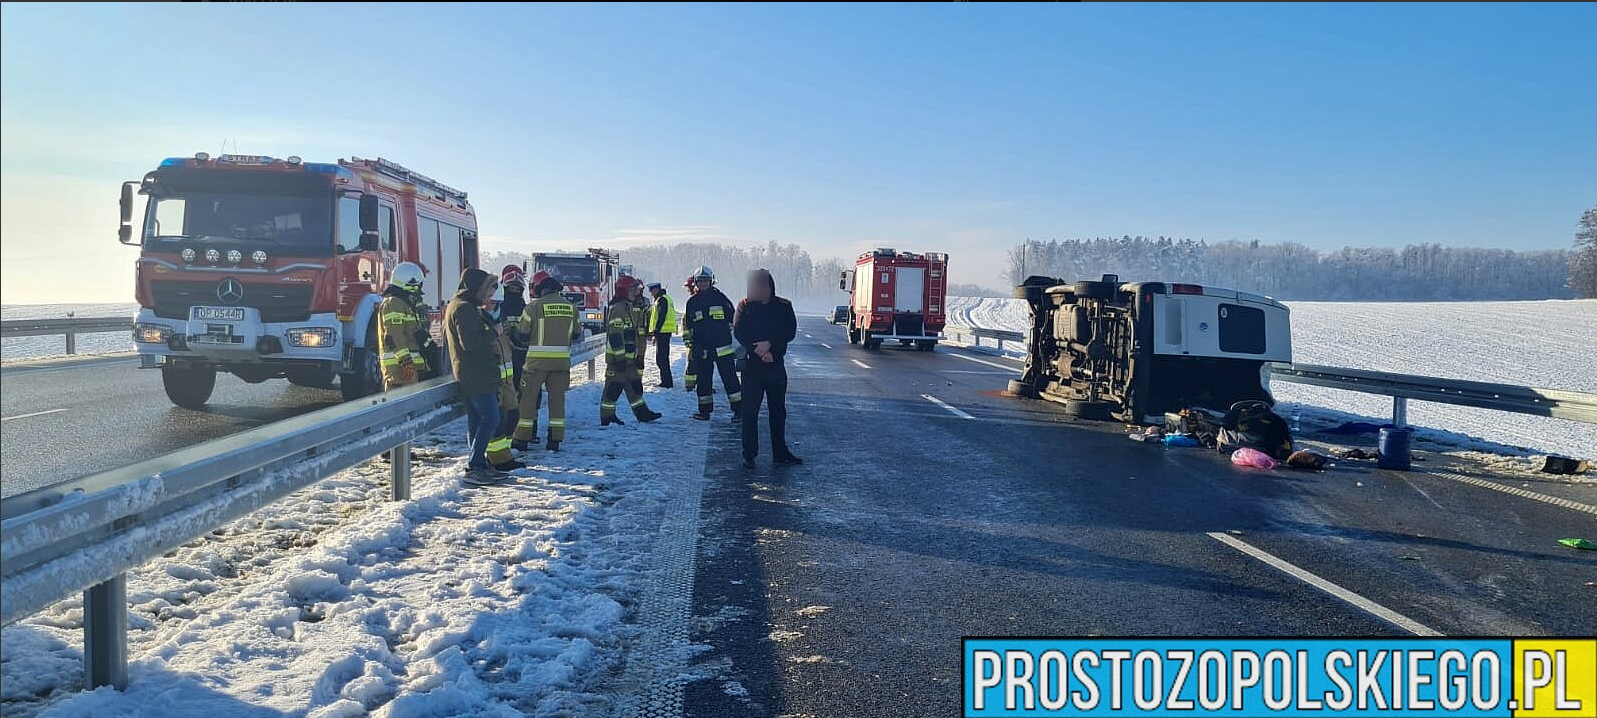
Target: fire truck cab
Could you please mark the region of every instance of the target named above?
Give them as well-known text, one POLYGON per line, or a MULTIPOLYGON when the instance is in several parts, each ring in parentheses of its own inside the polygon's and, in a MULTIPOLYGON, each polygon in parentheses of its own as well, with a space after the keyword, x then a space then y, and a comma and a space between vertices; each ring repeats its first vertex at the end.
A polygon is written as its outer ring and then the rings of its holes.
POLYGON ((855 270, 842 272, 838 288, 851 293, 848 321, 849 342, 870 349, 878 349, 884 340, 893 339, 905 346, 913 345, 920 351, 934 351, 946 321, 945 309, 947 257, 945 253, 918 253, 900 252, 890 248, 880 248, 859 255, 855 270))
POLYGON ((536 253, 532 254, 533 272, 545 271, 563 283, 563 296, 577 308, 581 325, 592 333, 604 332, 605 302, 613 290, 614 283, 620 272, 618 254, 603 249, 591 248, 584 253, 566 252, 536 253))
POLYGON ((394 265, 412 260, 428 271, 423 293, 437 334, 438 309, 451 297, 463 269, 478 265, 477 224, 466 194, 386 160, 353 158, 332 163, 307 163, 298 158, 200 154, 166 159, 139 181, 123 183, 119 241, 141 247, 136 266, 138 313, 133 333, 142 368, 160 368, 167 396, 177 405, 196 409, 211 397, 217 372, 228 372, 252 384, 279 377, 301 386, 330 388, 337 382, 346 400, 382 391, 375 311, 394 265), (133 227, 134 192, 148 197, 142 228, 133 227))

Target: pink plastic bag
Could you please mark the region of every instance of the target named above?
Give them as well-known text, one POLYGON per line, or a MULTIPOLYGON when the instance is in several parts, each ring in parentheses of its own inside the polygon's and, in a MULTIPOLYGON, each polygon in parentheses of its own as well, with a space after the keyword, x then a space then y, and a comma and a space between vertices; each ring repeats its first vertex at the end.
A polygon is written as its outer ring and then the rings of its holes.
POLYGON ((1232 464, 1269 470, 1276 467, 1277 462, 1266 454, 1256 449, 1244 447, 1236 450, 1231 456, 1232 464))

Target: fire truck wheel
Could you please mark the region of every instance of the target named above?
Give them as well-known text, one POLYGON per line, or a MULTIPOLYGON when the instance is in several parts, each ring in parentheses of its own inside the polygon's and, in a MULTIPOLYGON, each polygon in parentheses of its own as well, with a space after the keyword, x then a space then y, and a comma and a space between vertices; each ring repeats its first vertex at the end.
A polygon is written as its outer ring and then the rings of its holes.
POLYGON ((214 369, 170 366, 161 368, 163 386, 168 397, 176 406, 192 409, 200 408, 207 402, 214 388, 216 373, 214 369))
POLYGON ((935 351, 937 342, 928 340, 921 340, 916 342, 917 348, 920 351, 931 352, 935 351))
POLYGON ((1064 406, 1066 414, 1079 418, 1091 420, 1108 420, 1113 406, 1110 402, 1098 401, 1068 400, 1064 406))
POLYGON ((1008 382, 1008 393, 1023 399, 1035 399, 1039 397, 1039 393, 1034 386, 1028 383, 1017 380, 1012 380, 1008 382))
POLYGON ((1079 298, 1084 298, 1102 300, 1112 300, 1118 290, 1118 285, 1109 282, 1097 281, 1078 281, 1073 286, 1073 293, 1079 298))
POLYGON ((355 371, 339 374, 339 384, 344 401, 358 399, 381 391, 383 385, 378 353, 376 348, 375 324, 369 332, 365 347, 353 349, 351 364, 355 371))

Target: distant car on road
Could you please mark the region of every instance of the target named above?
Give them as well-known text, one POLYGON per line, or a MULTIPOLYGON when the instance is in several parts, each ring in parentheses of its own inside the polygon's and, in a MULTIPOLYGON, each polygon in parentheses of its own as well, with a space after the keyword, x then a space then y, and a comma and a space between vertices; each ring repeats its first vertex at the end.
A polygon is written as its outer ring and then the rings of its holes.
POLYGON ((1288 308, 1268 297, 1233 290, 1189 284, 1154 282, 1120 282, 1116 275, 1104 275, 1101 280, 1069 282, 1051 277, 1030 276, 1014 293, 1030 305, 1033 324, 1028 334, 1026 362, 1021 380, 1009 382, 1010 393, 1026 398, 1044 398, 1063 403, 1068 414, 1091 419, 1116 419, 1130 423, 1162 423, 1162 413, 1195 407, 1225 410, 1238 401, 1254 399, 1275 403, 1268 389, 1268 363, 1292 361, 1288 308))
POLYGON ((848 322, 849 315, 848 306, 844 305, 839 305, 835 307, 829 321, 834 324, 843 324, 848 322))

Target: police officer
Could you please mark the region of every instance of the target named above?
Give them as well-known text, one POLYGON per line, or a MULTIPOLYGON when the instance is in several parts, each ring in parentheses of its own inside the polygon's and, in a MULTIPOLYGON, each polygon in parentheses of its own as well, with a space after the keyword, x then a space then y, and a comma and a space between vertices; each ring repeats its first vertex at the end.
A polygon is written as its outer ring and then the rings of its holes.
POLYGON ((606 381, 601 398, 600 410, 601 426, 624 423, 616 415, 617 401, 624 391, 639 422, 649 422, 659 419, 662 415, 649 409, 646 403, 637 364, 639 349, 639 332, 634 320, 635 303, 631 298, 642 287, 635 278, 623 275, 616 280, 613 298, 607 308, 605 319, 608 342, 606 352, 606 381))
POLYGON ((692 335, 693 347, 690 356, 697 377, 698 411, 692 418, 703 420, 710 420, 713 409, 713 373, 719 371, 731 408, 734 422, 738 420, 741 401, 741 388, 735 365, 735 348, 733 344, 732 325, 735 313, 735 305, 716 287, 714 273, 708 266, 701 266, 693 275, 698 292, 687 302, 685 325, 692 335))
POLYGON ((403 261, 394 268, 377 311, 379 320, 377 329, 381 368, 385 389, 389 390, 416 383, 428 373, 429 365, 427 347, 433 343, 428 329, 430 323, 420 297, 426 273, 418 264, 403 261))
POLYGON ((527 346, 519 413, 513 444, 517 449, 526 450, 537 438, 538 413, 544 390, 548 390, 548 436, 545 448, 550 451, 558 451, 565 436, 565 399, 570 383, 571 345, 582 333, 575 306, 561 295, 562 283, 543 270, 532 276, 532 288, 535 298, 526 308, 517 327, 527 346))
POLYGON ((649 334, 652 338, 655 350, 655 363, 660 375, 659 386, 666 389, 675 388, 671 370, 671 340, 676 331, 677 317, 672 301, 660 283, 656 282, 647 285, 654 300, 648 319, 649 334))

